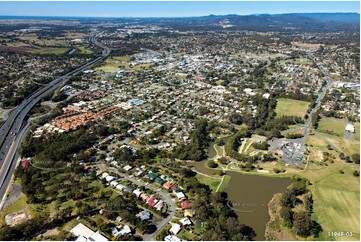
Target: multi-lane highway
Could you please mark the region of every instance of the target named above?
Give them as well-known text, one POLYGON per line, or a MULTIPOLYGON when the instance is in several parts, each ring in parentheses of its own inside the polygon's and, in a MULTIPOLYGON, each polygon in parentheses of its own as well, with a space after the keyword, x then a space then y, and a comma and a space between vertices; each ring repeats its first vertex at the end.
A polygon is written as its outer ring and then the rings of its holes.
POLYGON ((22 103, 13 110, 3 125, 0 130, 0 210, 5 198, 7 189, 16 166, 16 151, 24 138, 28 127, 27 121, 25 120, 26 116, 33 106, 45 96, 53 92, 67 81, 70 77, 83 71, 107 57, 110 53, 110 49, 97 41, 98 35, 91 37, 89 40, 96 45, 102 48, 102 53, 99 57, 68 73, 54 80, 35 92, 24 100, 22 103))

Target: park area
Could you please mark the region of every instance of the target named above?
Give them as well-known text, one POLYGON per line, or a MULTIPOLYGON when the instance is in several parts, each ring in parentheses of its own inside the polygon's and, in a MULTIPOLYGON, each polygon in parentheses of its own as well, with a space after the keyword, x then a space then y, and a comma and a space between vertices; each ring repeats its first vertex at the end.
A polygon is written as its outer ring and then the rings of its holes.
POLYGON ((320 132, 338 136, 339 137, 343 137, 345 132, 346 122, 346 120, 344 119, 329 118, 323 117, 319 122, 318 124, 317 131, 320 132))
POLYGON ((286 116, 293 116, 304 117, 308 108, 309 103, 310 102, 291 99, 284 98, 281 98, 277 99, 277 104, 275 112, 276 112, 277 116, 277 117, 286 116))
POLYGON ((134 66, 132 66, 130 65, 130 61, 131 57, 129 56, 113 56, 115 57, 111 57, 105 60, 102 65, 96 68, 96 70, 102 71, 105 72, 109 72, 109 73, 118 71, 121 69, 129 69, 137 71, 148 68, 152 65, 150 64, 142 64, 134 66))
POLYGON ((336 161, 335 163, 327 167, 322 168, 318 170, 308 170, 305 175, 314 184, 309 188, 311 188, 314 200, 314 206, 312 218, 322 225, 323 231, 320 235, 320 240, 359 240, 360 232, 359 233, 360 221, 360 195, 359 188, 360 184, 359 177, 353 176, 353 172, 360 169, 357 164, 348 164, 343 161, 336 161), (328 233, 330 231, 351 231, 353 236, 330 237, 328 233))
POLYGON ((298 174, 303 177, 309 179, 312 185, 309 187, 313 194, 314 204, 312 218, 322 225, 323 232, 321 232, 319 240, 359 240, 360 232, 359 234, 360 220, 359 214, 360 212, 360 190, 359 192, 360 181, 358 176, 354 176, 354 172, 359 170, 359 165, 352 163, 347 163, 339 158, 339 153, 328 148, 326 140, 337 146, 345 151, 346 155, 350 155, 359 151, 359 142, 345 140, 336 136, 325 134, 321 136, 308 136, 307 144, 310 149, 309 163, 306 169, 298 174), (333 237, 329 235, 328 231, 348 231, 352 232, 352 236, 333 237), (326 152, 330 154, 331 161, 324 161, 326 152))

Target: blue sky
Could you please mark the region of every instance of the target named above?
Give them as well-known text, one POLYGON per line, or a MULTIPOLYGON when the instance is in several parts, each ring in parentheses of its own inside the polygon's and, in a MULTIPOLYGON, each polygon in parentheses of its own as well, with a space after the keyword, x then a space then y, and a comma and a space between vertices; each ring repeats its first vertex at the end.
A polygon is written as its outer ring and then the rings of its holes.
POLYGON ((354 1, 348 2, 344 1, 320 1, 316 2, 304 1, 267 1, 263 2, 261 1, 221 2, 175 2, 167 2, 163 1, 157 2, 152 2, 148 1, 142 2, 93 2, 87 2, 83 1, 75 2, 45 2, 0 2, 0 15, 33 16, 83 16, 106 17, 169 17, 192 16, 203 16, 211 14, 221 15, 230 14, 239 14, 241 15, 267 13, 285 13, 308 12, 360 12, 360 1, 354 1))

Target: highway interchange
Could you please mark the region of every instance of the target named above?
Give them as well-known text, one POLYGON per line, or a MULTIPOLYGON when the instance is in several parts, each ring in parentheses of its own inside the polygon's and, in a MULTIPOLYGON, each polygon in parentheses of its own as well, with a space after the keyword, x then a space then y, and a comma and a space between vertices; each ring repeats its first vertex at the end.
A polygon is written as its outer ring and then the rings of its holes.
POLYGON ((85 70, 107 57, 110 53, 110 49, 97 41, 97 37, 102 34, 95 35, 97 36, 92 36, 89 40, 94 44, 103 49, 101 55, 95 59, 72 71, 54 80, 28 97, 10 113, 7 119, 0 130, 0 206, 0 210, 6 198, 6 193, 16 167, 16 163, 19 157, 17 151, 29 129, 29 124, 26 118, 27 115, 34 105, 47 95, 53 92, 67 81, 71 77, 85 70))

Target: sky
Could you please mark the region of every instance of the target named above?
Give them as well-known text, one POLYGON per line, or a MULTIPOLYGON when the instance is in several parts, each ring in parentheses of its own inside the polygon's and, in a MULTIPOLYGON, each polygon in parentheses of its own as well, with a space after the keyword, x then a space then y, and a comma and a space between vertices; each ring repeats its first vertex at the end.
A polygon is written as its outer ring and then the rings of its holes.
POLYGON ((170 17, 203 16, 213 14, 217 15, 238 14, 242 15, 267 13, 271 14, 286 13, 325 12, 360 12, 360 1, 296 1, 261 1, 217 2, 213 1, 209 2, 204 1, 198 2, 185 2, 173 1, 169 2, 163 1, 154 2, 148 1, 119 2, 113 1, 107 2, 67 1, 63 2, 53 1, 47 1, 35 2, 29 1, 23 2, 17 1, 13 2, 5 1, 0 1, 0 15, 5 16, 61 16, 94 17, 170 17))

